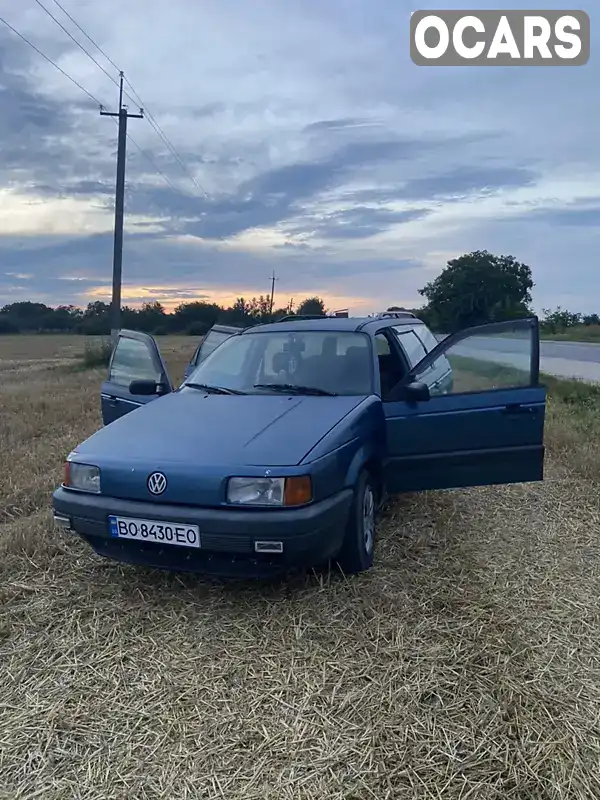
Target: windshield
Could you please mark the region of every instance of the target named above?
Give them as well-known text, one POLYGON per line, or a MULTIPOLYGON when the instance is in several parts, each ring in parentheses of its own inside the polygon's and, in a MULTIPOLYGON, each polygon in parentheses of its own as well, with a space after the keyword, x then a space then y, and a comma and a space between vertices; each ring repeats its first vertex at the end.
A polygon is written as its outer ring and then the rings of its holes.
POLYGON ((232 336, 211 353, 190 375, 186 382, 208 386, 215 386, 250 393, 280 392, 283 385, 291 392, 349 395, 367 395, 372 393, 372 359, 369 337, 361 332, 319 331, 283 332, 261 332, 232 336))

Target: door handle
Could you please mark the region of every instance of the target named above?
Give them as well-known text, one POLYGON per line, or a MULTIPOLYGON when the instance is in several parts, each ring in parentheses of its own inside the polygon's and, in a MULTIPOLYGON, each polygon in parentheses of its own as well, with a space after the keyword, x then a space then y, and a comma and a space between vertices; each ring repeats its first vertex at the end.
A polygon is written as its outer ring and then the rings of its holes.
POLYGON ((118 403, 118 398, 114 397, 110 397, 108 400, 108 402, 109 406, 113 408, 117 407, 118 403))
POLYGON ((532 406, 525 406, 518 404, 510 404, 505 407, 501 412, 508 415, 529 415, 534 414, 535 410, 532 406))

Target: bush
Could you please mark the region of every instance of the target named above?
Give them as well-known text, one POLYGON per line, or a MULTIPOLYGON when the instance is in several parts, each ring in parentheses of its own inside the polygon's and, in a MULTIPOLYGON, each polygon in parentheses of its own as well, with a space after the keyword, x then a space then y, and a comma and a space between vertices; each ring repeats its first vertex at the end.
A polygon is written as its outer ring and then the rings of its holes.
POLYGON ((112 343, 110 338, 101 337, 100 341, 86 341, 82 358, 82 363, 84 367, 90 369, 100 367, 108 367, 112 352, 112 343))
POLYGON ((192 336, 203 336, 207 333, 211 326, 206 323, 200 322, 192 322, 186 329, 185 334, 192 336))
POLYGON ((13 334, 19 332, 18 326, 9 319, 0 317, 0 335, 5 334, 13 334))

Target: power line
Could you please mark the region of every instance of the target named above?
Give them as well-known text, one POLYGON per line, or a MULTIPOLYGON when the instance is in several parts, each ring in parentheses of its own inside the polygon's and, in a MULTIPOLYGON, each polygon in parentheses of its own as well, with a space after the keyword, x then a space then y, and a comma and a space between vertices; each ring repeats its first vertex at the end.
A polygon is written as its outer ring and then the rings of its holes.
MULTIPOLYGON (((103 104, 74 78, 64 70, 54 61, 44 53, 26 37, 7 22, 4 18, 0 17, 0 22, 4 25, 54 67, 78 88, 84 93, 97 105, 102 108, 103 104)), ((141 154, 153 168, 175 191, 179 191, 160 168, 156 164, 147 152, 127 133, 127 137, 141 154)))
POLYGON ((119 85, 115 78, 109 73, 69 31, 51 12, 40 0, 34 0, 43 10, 70 38, 96 65, 110 80, 118 86, 119 85))
MULTIPOLYGON (((171 152, 184 173, 191 181, 197 190, 210 199, 207 192, 187 168, 182 158, 153 115, 149 111, 139 95, 129 80, 125 79, 136 99, 125 91, 122 92, 132 103, 137 104, 144 108, 146 119, 155 132, 171 152)), ((68 30, 49 10, 40 0, 34 0, 70 38, 98 67, 116 86, 120 84, 68 30)), ((58 0, 52 0, 92 44, 117 71, 121 72, 114 62, 63 7, 58 0)))
POLYGON ((184 172, 198 190, 208 199, 210 198, 207 192, 204 188, 194 177, 188 170, 182 158, 176 149, 162 129, 152 113, 148 109, 128 79, 124 78, 126 82, 135 96, 138 103, 144 108, 146 119, 157 134, 175 157, 184 172))
POLYGON ((181 190, 176 187, 167 176, 157 165, 151 157, 133 138, 128 132, 127 137, 140 153, 173 190, 181 193, 181 190))
POLYGON ((102 106, 99 100, 72 77, 55 62, 38 48, 27 38, 8 23, 4 18, 0 17, 0 21, 16 35, 20 38, 60 72, 69 80, 89 97, 93 101, 99 106, 102 106))
POLYGON ((98 44, 94 41, 61 4, 58 0, 52 0, 58 7, 90 42, 104 57, 119 74, 121 70, 114 62, 98 44))
MULTIPOLYGON (((50 11, 40 0, 34 0, 40 7, 69 37, 76 45, 105 75, 117 88, 121 88, 118 80, 107 71, 98 61, 70 32, 50 11)), ((65 10, 57 1, 57 4, 63 11, 102 54, 115 68, 120 75, 121 71, 104 52, 85 32, 65 10)), ((132 103, 136 104, 136 101, 126 92, 123 93, 132 103)))

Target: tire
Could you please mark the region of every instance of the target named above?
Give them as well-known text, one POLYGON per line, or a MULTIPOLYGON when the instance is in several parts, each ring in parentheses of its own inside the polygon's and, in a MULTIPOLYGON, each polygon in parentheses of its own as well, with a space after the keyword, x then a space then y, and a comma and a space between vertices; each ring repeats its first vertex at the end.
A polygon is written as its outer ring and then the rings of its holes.
POLYGON ((377 496, 375 484, 372 477, 366 472, 362 472, 358 479, 341 549, 336 560, 340 569, 346 574, 353 574, 367 570, 372 567, 374 558, 377 496))

